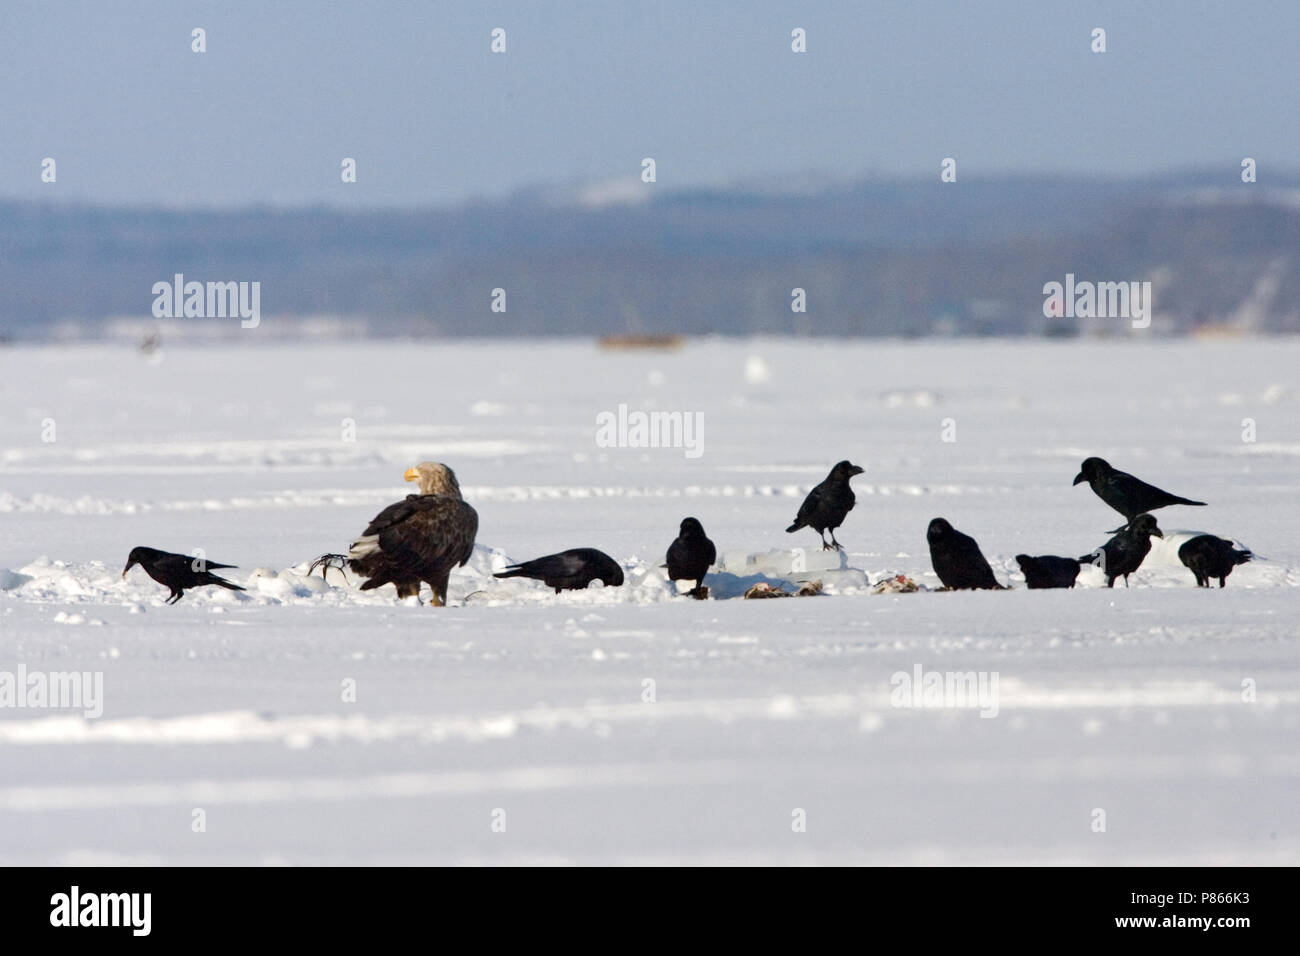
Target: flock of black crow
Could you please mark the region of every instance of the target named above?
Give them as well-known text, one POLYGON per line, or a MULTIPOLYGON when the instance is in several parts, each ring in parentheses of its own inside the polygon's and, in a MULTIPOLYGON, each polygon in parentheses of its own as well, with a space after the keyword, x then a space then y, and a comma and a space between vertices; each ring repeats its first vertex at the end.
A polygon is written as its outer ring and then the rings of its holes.
MULTIPOLYGON (((399 597, 418 596, 423 582, 431 585, 433 606, 445 606, 450 572, 470 559, 478 526, 477 511, 463 500, 455 474, 445 464, 426 462, 408 470, 403 478, 417 483, 419 491, 381 510, 345 554, 326 554, 312 562, 308 573, 346 567, 363 579, 362 591, 393 583, 399 597)), ((1082 565, 1093 564, 1104 572, 1109 588, 1138 569, 1151 549, 1150 537, 1164 537, 1150 511, 1172 505, 1200 506, 1206 504, 1171 494, 1116 469, 1100 458, 1086 458, 1073 484, 1088 483, 1097 496, 1127 519, 1105 544, 1082 558, 1016 555, 1029 588, 1073 588, 1082 565)), ((623 585, 623 569, 612 557, 594 548, 576 548, 513 565, 494 575, 498 578, 522 577, 537 580, 556 591, 584 589, 596 579, 606 586, 623 585)), ((934 518, 926 531, 933 569, 946 589, 1004 589, 973 538, 955 529, 945 518, 934 518)), ((787 533, 810 527, 820 535, 823 549, 843 550, 834 535, 856 503, 849 481, 864 470, 846 460, 835 464, 828 476, 807 495, 787 533)), ((234 566, 138 546, 131 551, 122 577, 136 564, 170 591, 168 603, 180 601, 185 589, 209 585, 245 590, 210 571, 234 566)), ((701 600, 709 595, 703 581, 718 554, 698 518, 686 517, 665 556, 669 580, 694 582, 687 594, 701 600)), ((1214 535, 1198 535, 1180 546, 1179 557, 1203 588, 1215 577, 1222 588, 1233 569, 1253 555, 1214 535)))
MULTIPOLYGON (((1151 549, 1151 536, 1164 537, 1151 511, 1172 505, 1205 506, 1202 502, 1176 496, 1117 469, 1099 457, 1086 458, 1073 482, 1074 486, 1086 481, 1099 498, 1126 518, 1125 524, 1111 532, 1114 536, 1091 553, 1078 558, 1047 555, 1034 557, 1024 554, 1015 556, 1030 589, 1073 587, 1083 564, 1095 565, 1104 573, 1108 587, 1113 587, 1116 579, 1122 577, 1127 588, 1129 575, 1139 568, 1151 549)), ((935 518, 927 530, 933 568, 945 587, 953 589, 1002 589, 974 539, 954 529, 945 519, 935 518)), ((1231 541, 1203 533, 1188 540, 1179 549, 1180 561, 1192 571, 1198 586, 1209 587, 1209 579, 1217 577, 1222 588, 1234 568, 1253 557, 1250 551, 1237 549, 1231 541)))

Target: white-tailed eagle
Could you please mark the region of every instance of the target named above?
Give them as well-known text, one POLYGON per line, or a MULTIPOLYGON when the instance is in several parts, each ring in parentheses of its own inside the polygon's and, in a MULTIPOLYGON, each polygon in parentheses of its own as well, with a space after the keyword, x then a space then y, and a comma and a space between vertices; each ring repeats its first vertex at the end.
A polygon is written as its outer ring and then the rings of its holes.
POLYGON ((478 516, 474 508, 462 500, 460 489, 453 471, 442 463, 426 462, 404 472, 404 480, 417 482, 420 492, 388 506, 373 519, 360 537, 351 546, 347 556, 349 569, 367 579, 360 589, 369 590, 390 583, 395 584, 399 597, 418 596, 421 582, 427 582, 433 591, 432 606, 445 606, 449 577, 453 567, 465 565, 472 553, 478 525, 478 516))

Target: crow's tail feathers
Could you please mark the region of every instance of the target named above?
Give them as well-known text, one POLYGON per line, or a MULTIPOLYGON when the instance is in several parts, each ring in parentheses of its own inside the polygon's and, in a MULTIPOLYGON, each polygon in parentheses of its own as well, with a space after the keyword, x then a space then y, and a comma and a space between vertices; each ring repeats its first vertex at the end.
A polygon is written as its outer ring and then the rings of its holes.
POLYGON ((208 573, 206 583, 217 585, 231 590, 244 591, 247 589, 235 584, 215 575, 208 573))
POLYGON ((526 575, 521 566, 512 566, 501 572, 494 573, 494 578, 510 578, 524 576, 526 575))

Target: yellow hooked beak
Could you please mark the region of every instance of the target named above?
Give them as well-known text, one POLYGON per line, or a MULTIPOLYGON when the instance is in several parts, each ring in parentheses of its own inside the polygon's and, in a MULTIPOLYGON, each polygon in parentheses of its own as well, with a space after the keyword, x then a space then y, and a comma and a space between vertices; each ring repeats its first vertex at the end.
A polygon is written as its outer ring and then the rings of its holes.
POLYGON ((418 469, 414 468, 409 468, 404 474, 404 480, 408 482, 415 481, 420 477, 419 474, 418 469))

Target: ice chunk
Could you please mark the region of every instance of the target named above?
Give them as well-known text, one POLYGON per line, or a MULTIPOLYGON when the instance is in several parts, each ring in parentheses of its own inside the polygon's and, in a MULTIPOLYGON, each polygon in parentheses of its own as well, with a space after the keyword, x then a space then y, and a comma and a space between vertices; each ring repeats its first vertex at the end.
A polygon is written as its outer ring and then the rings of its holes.
POLYGON ((763 574, 775 577, 787 577, 810 574, 815 578, 819 572, 847 569, 847 557, 843 551, 797 548, 789 550, 775 550, 757 553, 735 550, 725 552, 718 569, 737 575, 763 574))
POLYGON ((19 573, 6 568, 0 568, 0 591, 16 590, 35 578, 31 576, 19 573))
POLYGON ((736 550, 725 552, 715 572, 706 578, 705 583, 711 587, 717 599, 741 596, 754 585, 762 583, 797 591, 799 584, 820 580, 829 591, 868 587, 868 576, 861 570, 848 567, 846 555, 843 551, 796 548, 789 550, 775 550, 764 552, 751 552, 736 550))

